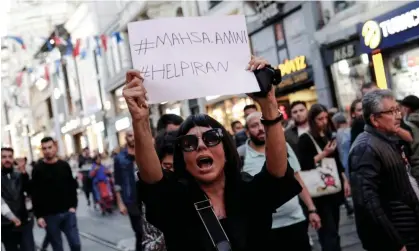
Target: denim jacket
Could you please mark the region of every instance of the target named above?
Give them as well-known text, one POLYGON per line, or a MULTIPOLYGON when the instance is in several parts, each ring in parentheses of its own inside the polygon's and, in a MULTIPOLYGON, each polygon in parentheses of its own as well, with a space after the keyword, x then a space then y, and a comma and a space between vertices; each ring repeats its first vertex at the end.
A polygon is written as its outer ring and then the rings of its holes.
POLYGON ((114 173, 115 187, 115 191, 120 192, 123 201, 126 206, 136 203, 136 184, 135 173, 136 169, 135 160, 134 156, 128 154, 127 148, 124 148, 121 152, 114 157, 114 173))

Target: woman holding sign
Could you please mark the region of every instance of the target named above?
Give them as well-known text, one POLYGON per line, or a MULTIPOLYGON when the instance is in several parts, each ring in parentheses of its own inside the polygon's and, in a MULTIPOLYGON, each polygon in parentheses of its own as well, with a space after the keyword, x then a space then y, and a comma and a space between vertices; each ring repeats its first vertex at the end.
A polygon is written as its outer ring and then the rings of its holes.
MULTIPOLYGON (((271 228, 272 212, 300 192, 301 188, 288 164, 284 133, 280 122, 282 118, 274 94, 274 88, 263 98, 252 96, 262 109, 262 122, 265 126, 266 135, 266 162, 261 172, 253 177, 240 173, 240 159, 231 137, 221 124, 207 115, 192 115, 185 120, 179 129, 174 155, 174 165, 175 175, 168 175, 162 169, 153 145, 149 119, 149 109, 147 105, 146 91, 143 85, 143 79, 140 72, 133 70, 126 73, 126 83, 123 93, 132 117, 135 141, 136 164, 140 167, 139 176, 141 184, 139 193, 146 205, 148 211, 152 210, 154 215, 159 215, 151 223, 164 232, 168 251, 231 251, 250 251, 267 250, 267 238, 271 228)), ((253 59, 249 63, 248 70, 262 69, 268 64, 265 60, 253 59)))

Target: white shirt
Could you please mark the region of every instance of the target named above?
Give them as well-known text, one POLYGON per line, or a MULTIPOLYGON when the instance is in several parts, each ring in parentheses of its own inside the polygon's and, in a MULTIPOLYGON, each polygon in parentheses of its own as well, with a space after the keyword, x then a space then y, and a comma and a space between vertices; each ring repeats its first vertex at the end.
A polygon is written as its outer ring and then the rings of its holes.
POLYGON ((309 127, 308 126, 306 127, 297 127, 298 136, 302 135, 303 134, 308 132, 309 131, 309 127))
MULTIPOLYGON (((280 228, 296 224, 305 220, 306 219, 303 212, 298 199, 298 195, 297 195, 276 210, 276 211, 272 216, 272 229, 280 228)), ((244 161, 243 171, 248 173, 253 176, 260 172, 266 159, 265 154, 256 151, 249 146, 249 140, 245 143, 246 153, 244 161)), ((301 169, 299 163, 295 154, 287 142, 288 160, 290 165, 297 174, 301 169)))

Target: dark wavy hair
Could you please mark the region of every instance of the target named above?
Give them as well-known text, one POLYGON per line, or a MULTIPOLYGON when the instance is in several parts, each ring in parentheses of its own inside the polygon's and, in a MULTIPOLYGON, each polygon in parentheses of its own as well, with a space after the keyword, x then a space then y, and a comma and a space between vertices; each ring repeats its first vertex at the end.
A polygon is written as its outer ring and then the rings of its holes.
MULTIPOLYGON (((194 127, 201 126, 199 127, 221 128, 223 135, 222 140, 226 161, 224 168, 224 171, 226 176, 226 180, 233 180, 237 179, 240 175, 240 170, 241 162, 236 148, 234 142, 232 138, 225 128, 217 121, 211 117, 205 114, 197 114, 195 115, 190 115, 181 125, 178 131, 177 138, 185 135, 194 127)), ((174 169, 177 176, 182 179, 191 180, 195 179, 187 172, 182 149, 176 143, 174 151, 174 169)))
POLYGON ((175 144, 176 144, 177 131, 171 131, 161 130, 157 135, 155 139, 155 148, 160 161, 162 161, 163 158, 168 155, 173 155, 174 153, 175 144))
POLYGON ((362 103, 362 100, 360 99, 356 99, 351 103, 350 110, 350 117, 353 118, 354 118, 354 114, 356 109, 356 105, 359 103, 362 103))
POLYGON ((161 116, 157 123, 157 131, 164 130, 170 124, 177 125, 181 125, 183 121, 183 119, 182 117, 175 114, 165 114, 161 116))
MULTIPOLYGON (((317 103, 317 104, 312 105, 308 113, 308 121, 310 129, 310 133, 315 137, 319 137, 319 131, 316 124, 315 119, 320 113, 325 112, 328 114, 328 110, 324 105, 320 104, 317 103)), ((328 123, 327 128, 325 132, 326 137, 330 137, 332 133, 331 122, 331 120, 329 116, 328 117, 328 123)))

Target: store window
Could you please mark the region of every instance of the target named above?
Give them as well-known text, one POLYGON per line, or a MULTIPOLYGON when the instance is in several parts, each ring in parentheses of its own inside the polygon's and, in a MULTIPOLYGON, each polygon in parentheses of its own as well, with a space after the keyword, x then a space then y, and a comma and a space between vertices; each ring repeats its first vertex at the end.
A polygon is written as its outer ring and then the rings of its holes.
POLYGON ((118 88, 114 91, 114 100, 116 108, 116 113, 119 114, 126 112, 128 109, 126 102, 122 94, 123 90, 123 86, 122 86, 118 88))
POLYGON ((216 104, 207 106, 208 115, 209 115, 222 124, 225 128, 231 132, 230 124, 234 121, 238 120, 244 124, 245 123, 243 109, 246 105, 254 103, 250 98, 235 98, 225 100, 216 104))
POLYGON ((419 96, 419 48, 414 48, 391 54, 388 61, 391 78, 391 87, 395 94, 397 99, 402 99, 409 95, 414 95, 419 96))
POLYGON ((331 71, 335 87, 336 94, 340 108, 348 109, 351 103, 357 98, 361 97, 360 89, 362 84, 366 82, 370 82, 372 80, 369 67, 369 60, 367 54, 363 54, 358 57, 342 60, 331 65, 331 71))

